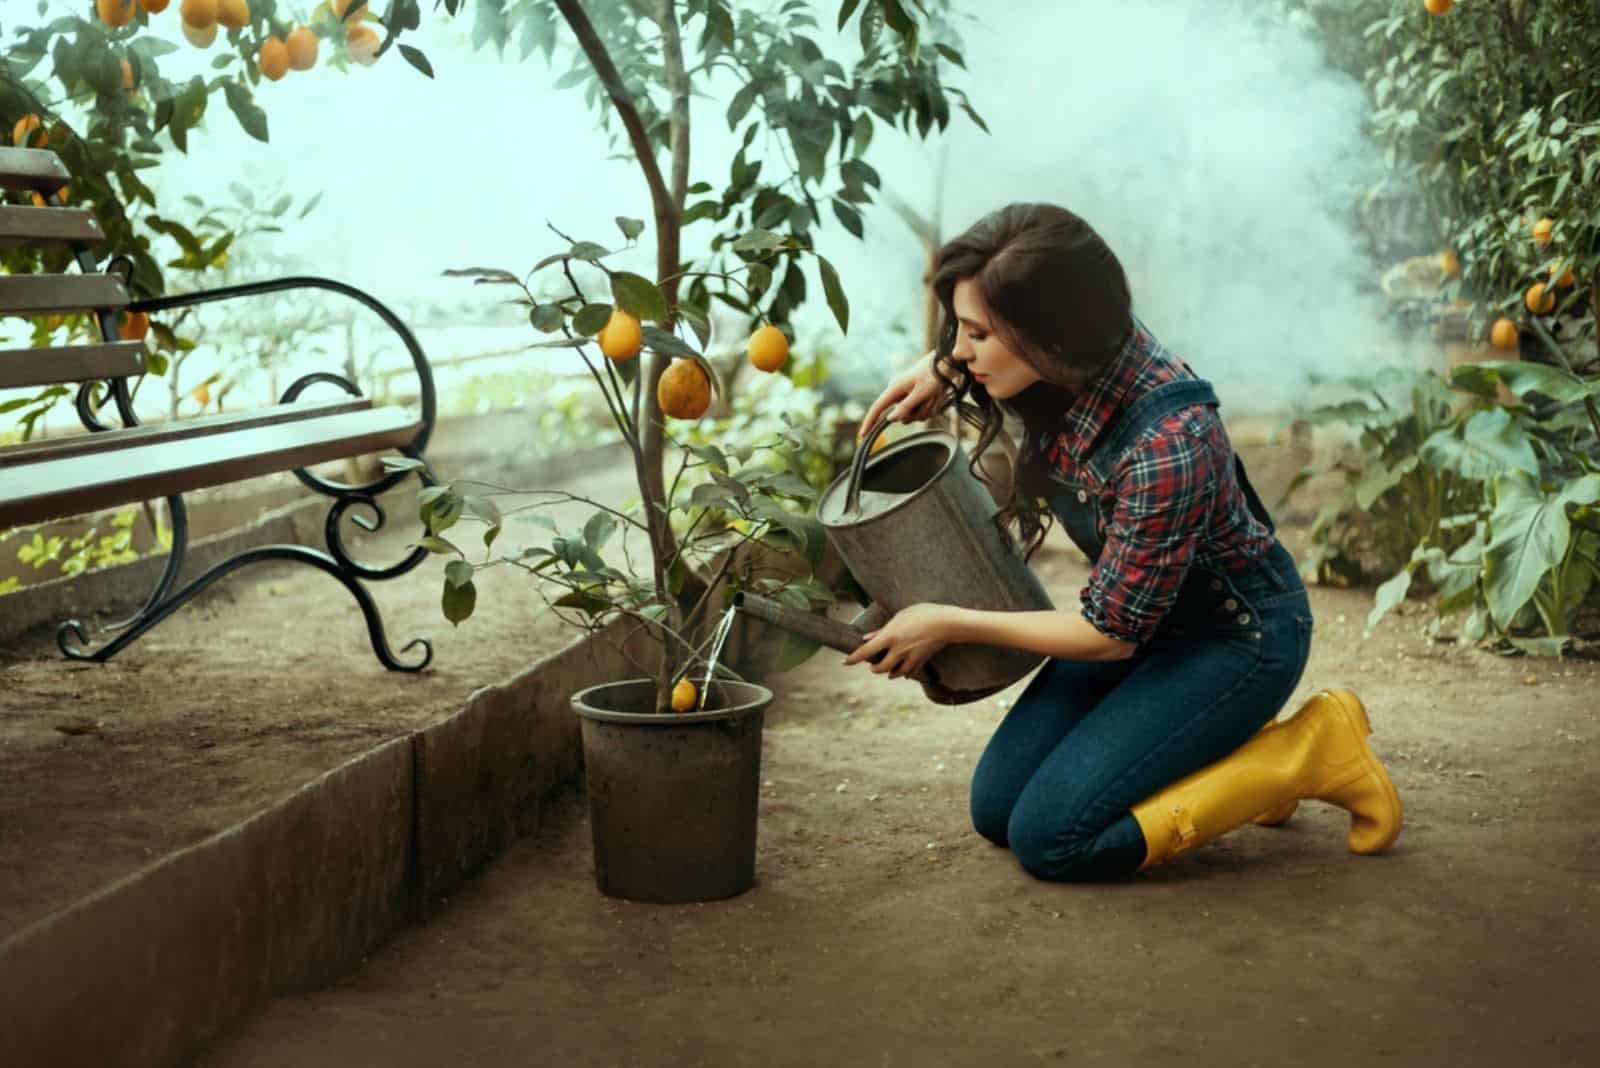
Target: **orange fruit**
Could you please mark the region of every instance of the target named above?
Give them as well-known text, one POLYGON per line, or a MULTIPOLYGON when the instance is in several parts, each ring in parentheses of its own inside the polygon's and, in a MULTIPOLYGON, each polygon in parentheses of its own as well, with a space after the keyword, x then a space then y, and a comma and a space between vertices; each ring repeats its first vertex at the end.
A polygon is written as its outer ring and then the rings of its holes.
POLYGON ((119 335, 125 340, 143 340, 148 333, 150 323, 148 314, 144 312, 134 312, 125 315, 119 328, 119 335))
MULTIPOLYGON (((334 17, 341 20, 345 18, 346 9, 351 6, 350 0, 332 0, 331 7, 334 17)), ((364 18, 367 13, 365 0, 361 0, 356 6, 356 12, 351 17, 351 22, 364 18)))
POLYGON ((218 19, 218 0, 182 0, 180 8, 180 18, 184 25, 200 30, 204 30, 215 26, 218 19))
POLYGON ((43 127, 42 121, 37 114, 29 113, 18 119, 14 126, 12 136, 13 144, 20 147, 31 147, 44 144, 48 138, 48 134, 42 132, 35 136, 34 131, 42 131, 43 127))
MULTIPOLYGON (((51 206, 44 196, 36 192, 31 194, 32 203, 37 207, 46 207, 51 206)), ((68 201, 68 187, 63 186, 53 194, 58 198, 60 205, 65 205, 68 201)))
POLYGON ((101 21, 114 28, 128 25, 132 20, 137 12, 134 0, 96 0, 96 11, 101 21))
POLYGON ((1525 294, 1525 305, 1529 311, 1537 315, 1547 314, 1554 310, 1556 301, 1554 293, 1547 293, 1545 283, 1536 283, 1529 287, 1525 294))
POLYGON ((207 382, 203 382, 192 391, 192 395, 195 401, 203 408, 207 406, 210 400, 209 385, 207 382))
POLYGON ((605 327, 596 335, 603 354, 614 362, 635 358, 642 349, 642 329, 639 321, 629 313, 621 309, 614 309, 605 327))
POLYGON ((247 0, 219 0, 217 7, 217 22, 223 26, 232 29, 241 29, 249 24, 251 14, 247 0))
POLYGON ((674 361, 663 374, 658 384, 657 401, 663 414, 676 419, 697 419, 704 415, 710 404, 711 391, 709 378, 696 361, 686 358, 681 358, 674 361))
POLYGON ((1493 347, 1504 350, 1513 350, 1519 348, 1519 332, 1514 322, 1510 318, 1501 317, 1494 322, 1490 334, 1490 340, 1493 347))
POLYGON ((209 48, 215 41, 218 33, 218 27, 214 22, 208 26, 203 28, 184 23, 181 26, 184 38, 193 46, 203 49, 209 48))
POLYGON ((169 0, 140 0, 140 6, 146 13, 155 14, 162 12, 168 7, 169 0))
POLYGON ((289 67, 289 53, 287 45, 276 36, 265 39, 258 50, 258 69, 263 76, 271 81, 277 81, 285 75, 289 67))
POLYGON ((1430 14, 1437 15, 1442 15, 1448 13, 1453 7, 1454 0, 1424 0, 1424 7, 1430 14))
POLYGON ((1570 263, 1558 263, 1551 267, 1550 276, 1556 288, 1571 288, 1575 282, 1575 273, 1570 263))
POLYGON ((671 704, 673 711, 681 713, 689 712, 695 708, 698 693, 694 684, 685 678, 677 682, 673 689, 671 697, 671 704))
POLYGON ((748 344, 749 359, 754 366, 765 372, 777 372, 786 362, 789 355, 789 343, 787 337, 779 327, 770 324, 760 328, 752 335, 748 344))
POLYGON ((290 70, 302 71, 310 69, 314 66, 318 53, 318 39, 313 31, 306 25, 300 25, 290 32, 286 40, 290 70))
POLYGON ((136 83, 134 71, 130 61, 125 57, 120 60, 120 64, 122 75, 122 86, 125 91, 131 92, 134 90, 136 83))
POLYGON ((372 65, 377 61, 380 42, 378 34, 370 27, 363 24, 349 26, 346 35, 346 52, 352 60, 363 65, 372 65))
POLYGON ((1440 255, 1440 268, 1445 277, 1453 277, 1460 273, 1460 265, 1458 255, 1454 250, 1445 250, 1440 255))
POLYGON ((1543 217, 1533 224, 1532 231, 1533 240, 1540 245, 1546 245, 1551 241, 1553 222, 1549 217, 1543 217))

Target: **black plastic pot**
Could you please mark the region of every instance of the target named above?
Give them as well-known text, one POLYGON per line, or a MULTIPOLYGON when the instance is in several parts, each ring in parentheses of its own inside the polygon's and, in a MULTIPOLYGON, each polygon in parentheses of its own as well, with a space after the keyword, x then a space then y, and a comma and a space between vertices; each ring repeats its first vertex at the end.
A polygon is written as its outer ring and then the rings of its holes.
POLYGON ((764 712, 774 696, 760 685, 721 680, 712 684, 703 713, 656 714, 654 686, 650 679, 634 679, 591 686, 572 696, 572 707, 580 718, 597 887, 608 896, 646 902, 673 903, 714 900, 738 895, 753 885, 764 712))

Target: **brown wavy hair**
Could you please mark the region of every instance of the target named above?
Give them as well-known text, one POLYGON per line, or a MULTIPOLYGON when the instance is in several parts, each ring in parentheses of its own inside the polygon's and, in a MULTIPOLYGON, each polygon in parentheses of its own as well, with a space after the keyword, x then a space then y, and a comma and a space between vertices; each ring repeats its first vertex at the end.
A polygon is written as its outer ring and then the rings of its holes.
POLYGON ((1022 546, 1025 558, 1031 558, 1050 528, 1052 517, 1045 499, 1047 487, 1039 446, 1040 436, 1056 427, 1086 381, 1112 361, 1129 338, 1134 326, 1131 294, 1120 262, 1097 232, 1078 215, 1052 204, 1014 203, 987 214, 940 249, 933 272, 933 287, 943 311, 933 370, 950 391, 959 419, 978 430, 970 467, 979 478, 978 460, 1000 435, 1007 413, 1019 418, 1025 431, 1018 447, 1010 495, 996 522, 1022 546), (962 364, 950 359, 959 329, 952 298, 957 282, 971 279, 990 314, 992 332, 1040 374, 1042 380, 1008 400, 995 400, 962 364))

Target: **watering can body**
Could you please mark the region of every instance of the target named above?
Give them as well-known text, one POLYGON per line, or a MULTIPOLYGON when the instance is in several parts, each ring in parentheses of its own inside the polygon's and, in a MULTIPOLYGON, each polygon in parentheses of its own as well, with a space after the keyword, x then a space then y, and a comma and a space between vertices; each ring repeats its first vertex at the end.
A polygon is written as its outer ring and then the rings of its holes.
MULTIPOLYGON (((759 611, 769 621, 849 652, 859 645, 862 633, 875 629, 899 610, 922 601, 983 610, 1050 610, 1054 605, 1012 539, 994 522, 999 509, 985 485, 971 473, 969 457, 954 434, 934 430, 911 435, 871 455, 872 446, 888 423, 881 421, 860 441, 850 470, 834 481, 819 499, 816 514, 828 538, 872 603, 851 625, 745 598, 745 611, 759 611), (812 624, 801 624, 793 615, 805 616, 812 624)), ((951 643, 929 660, 918 680, 932 699, 948 705, 973 701, 1007 687, 1037 667, 1046 658, 1033 652, 966 643, 951 643)))

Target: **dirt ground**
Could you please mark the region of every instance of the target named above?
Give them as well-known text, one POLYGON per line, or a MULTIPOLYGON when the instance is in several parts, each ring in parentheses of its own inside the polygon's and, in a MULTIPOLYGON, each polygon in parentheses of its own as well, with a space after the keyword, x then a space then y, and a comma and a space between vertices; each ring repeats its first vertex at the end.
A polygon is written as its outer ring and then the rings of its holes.
MULTIPOLYGON (((594 890, 583 796, 567 794, 549 830, 519 843, 422 926, 404 932, 333 989, 268 1004, 198 1061, 207 1068, 349 1065, 798 1065, 1221 1064, 1592 1065, 1600 1024, 1593 1012, 1600 948, 1600 789, 1593 754, 1600 728, 1600 662, 1506 659, 1423 640, 1419 604, 1362 638, 1369 593, 1314 588, 1317 634, 1302 691, 1348 684, 1364 698, 1406 809, 1406 829, 1392 853, 1372 858, 1346 853, 1342 812, 1311 802, 1284 828, 1246 827, 1170 865, 1109 886, 1042 884, 969 828, 966 789, 979 752, 1023 682, 996 698, 950 709, 926 702, 914 684, 881 679, 827 651, 777 680, 766 729, 756 888, 732 901, 683 906, 633 905, 594 890)), ((105 668, 64 665, 43 642, 11 650, 0 708, 0 933, 164 851, 202 836, 376 740, 450 708, 476 686, 524 666, 542 645, 568 640, 515 587, 487 593, 478 618, 454 635, 436 616, 434 575, 381 594, 395 634, 440 638, 438 668, 421 678, 392 677, 371 660, 348 599, 323 576, 282 571, 177 617, 105 668), (100 720, 97 734, 63 735, 55 726, 80 715, 100 720)), ((1071 604, 1085 569, 1055 533, 1036 565, 1058 604, 1071 604)), ((1245 455, 1270 498, 1273 454, 1245 455)), ((1289 522, 1284 540, 1297 551, 1305 530, 1289 522)))

